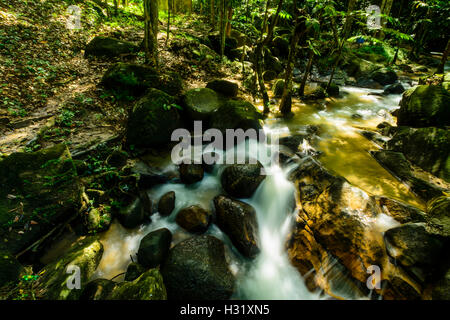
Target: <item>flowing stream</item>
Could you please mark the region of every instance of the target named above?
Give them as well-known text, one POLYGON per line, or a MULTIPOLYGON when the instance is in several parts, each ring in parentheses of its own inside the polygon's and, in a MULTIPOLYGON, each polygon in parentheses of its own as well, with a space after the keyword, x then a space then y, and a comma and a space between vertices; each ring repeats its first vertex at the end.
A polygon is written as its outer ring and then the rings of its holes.
MULTIPOLYGON (((395 123, 389 112, 397 108, 401 95, 379 96, 382 91, 350 87, 342 87, 343 97, 338 99, 328 99, 324 105, 308 105, 293 101, 293 108, 296 116, 290 120, 274 119, 267 120, 265 130, 277 132, 281 134, 294 134, 309 124, 320 125, 319 142, 317 149, 321 151, 320 161, 329 169, 349 180, 352 184, 372 195, 382 195, 398 199, 421 208, 423 204, 401 183, 396 180, 371 157, 368 151, 380 148, 362 136, 359 128, 374 129, 378 123, 384 121, 395 123)), ((233 298, 240 299, 316 299, 320 297, 320 292, 311 293, 307 288, 301 275, 290 263, 285 247, 285 243, 296 215, 294 207, 295 195, 294 185, 286 179, 287 173, 291 168, 281 169, 278 165, 262 161, 268 176, 250 199, 242 199, 256 209, 259 228, 259 244, 261 252, 255 259, 249 260, 242 257, 232 245, 227 236, 215 225, 211 225, 207 233, 220 238, 226 245, 226 254, 231 270, 237 277, 236 292, 233 298)), ((190 186, 179 183, 168 183, 157 186, 148 191, 150 197, 156 201, 167 191, 176 191, 176 208, 169 217, 160 217, 158 213, 152 215, 152 223, 140 227, 134 230, 127 230, 115 222, 101 238, 104 248, 104 254, 94 278, 112 278, 125 271, 132 258, 136 261, 136 253, 141 239, 150 231, 163 227, 168 228, 174 234, 173 242, 175 244, 191 236, 175 224, 175 217, 179 210, 190 205, 199 205, 207 209, 212 209, 212 199, 222 192, 220 181, 221 170, 217 165, 211 174, 206 173, 203 180, 190 186)), ((252 141, 255 147, 266 151, 270 146, 252 141)), ((241 144, 237 148, 238 152, 244 152, 245 145, 241 144)), ((308 149, 312 147, 305 143, 302 148, 308 149)))

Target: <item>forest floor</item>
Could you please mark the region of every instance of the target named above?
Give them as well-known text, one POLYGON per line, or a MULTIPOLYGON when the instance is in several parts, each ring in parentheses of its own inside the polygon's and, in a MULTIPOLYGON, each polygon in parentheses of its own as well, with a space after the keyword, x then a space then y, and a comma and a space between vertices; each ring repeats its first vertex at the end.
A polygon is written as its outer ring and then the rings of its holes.
MULTIPOLYGON (((120 140, 132 101, 119 101, 110 93, 102 89, 99 84, 104 73, 114 62, 121 61, 143 62, 143 53, 118 59, 88 59, 84 57, 84 48, 89 41, 96 36, 110 36, 131 42, 139 45, 143 38, 143 23, 131 15, 121 12, 121 17, 110 20, 103 19, 90 7, 81 3, 79 5, 82 9, 82 30, 71 30, 66 28, 68 3, 57 0, 4 0, 0 6, 0 156, 19 151, 35 151, 63 141, 67 143, 72 153, 76 154, 104 142, 120 140)), ((185 89, 204 86, 206 82, 216 78, 241 79, 240 69, 236 64, 228 63, 223 64, 213 60, 203 59, 193 54, 191 46, 195 39, 205 36, 211 29, 196 16, 191 16, 177 16, 172 23, 169 42, 166 48, 166 23, 160 21, 160 32, 158 37, 160 65, 163 71, 175 71, 182 77, 185 89), (174 41, 181 50, 171 50, 174 41)))

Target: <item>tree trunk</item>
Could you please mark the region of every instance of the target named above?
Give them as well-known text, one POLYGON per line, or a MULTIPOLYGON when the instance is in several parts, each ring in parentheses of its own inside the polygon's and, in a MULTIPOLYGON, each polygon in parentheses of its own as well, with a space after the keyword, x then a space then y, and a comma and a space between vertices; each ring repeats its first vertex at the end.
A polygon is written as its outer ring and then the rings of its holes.
POLYGON ((437 69, 436 73, 439 74, 443 74, 444 72, 445 65, 450 51, 450 39, 449 39, 446 46, 445 50, 444 50, 442 58, 440 64, 437 69))
POLYGON ((356 0, 349 0, 348 9, 347 11, 346 18, 343 28, 343 32, 341 42, 338 51, 338 55, 337 57, 331 73, 329 81, 326 88, 327 92, 332 82, 336 69, 339 64, 343 48, 344 45, 347 38, 348 33, 350 30, 351 25, 352 21, 352 12, 354 11, 356 3, 356 0))
POLYGON ((228 38, 231 34, 231 24, 233 12, 231 5, 228 8, 227 20, 226 27, 226 35, 228 38))
POLYGON ((145 26, 144 43, 144 47, 146 55, 146 63, 147 63, 156 67, 158 66, 158 53, 157 49, 158 45, 157 39, 158 29, 158 5, 157 1, 153 0, 144 0, 144 10, 145 26))
POLYGON ((219 10, 220 14, 220 24, 219 28, 220 42, 220 56, 222 60, 224 56, 225 46, 225 39, 226 41, 225 32, 226 21, 225 16, 225 9, 227 0, 220 0, 220 6, 219 10))
POLYGON ((116 17, 118 14, 118 0, 114 0, 114 11, 116 17))
POLYGON ((165 47, 167 47, 169 39, 170 33, 170 18, 172 2, 174 0, 168 0, 168 12, 167 27, 166 36, 165 47))
POLYGON ((304 90, 306 85, 307 79, 311 70, 312 66, 313 59, 314 57, 314 53, 312 49, 310 49, 308 57, 308 62, 305 71, 299 90, 299 95, 302 96, 304 95, 304 90))
POLYGON ((211 0, 210 3, 210 13, 211 11, 210 21, 212 29, 213 30, 215 30, 215 0, 211 0))

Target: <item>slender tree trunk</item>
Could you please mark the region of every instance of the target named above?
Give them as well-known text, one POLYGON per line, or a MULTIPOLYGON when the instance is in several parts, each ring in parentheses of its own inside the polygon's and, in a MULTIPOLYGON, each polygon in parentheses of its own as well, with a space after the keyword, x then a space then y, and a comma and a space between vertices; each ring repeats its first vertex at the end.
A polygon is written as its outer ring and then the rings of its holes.
POLYGON ((313 50, 310 49, 308 56, 308 62, 305 71, 299 90, 299 95, 302 96, 304 95, 304 90, 306 85, 307 79, 311 70, 312 66, 313 58, 314 58, 314 54, 313 50))
MULTIPOLYGON (((266 38, 261 38, 261 40, 257 43, 255 51, 255 64, 258 81, 261 93, 263 98, 264 112, 266 114, 270 112, 269 103, 269 98, 264 84, 263 73, 262 58, 262 54, 264 46, 268 44, 272 40, 274 27, 277 25, 279 15, 283 4, 283 0, 279 0, 276 13, 271 24, 270 24, 266 38)), ((267 9, 266 12, 267 15, 267 9)))
POLYGON ((341 42, 339 46, 338 52, 338 56, 337 57, 331 73, 329 81, 326 88, 327 92, 332 82, 336 69, 339 64, 343 48, 344 45, 347 38, 348 32, 350 31, 352 20, 352 12, 354 11, 356 3, 356 0, 349 0, 348 8, 346 16, 346 19, 343 28, 343 32, 341 42))
POLYGON ((171 11, 172 1, 174 0, 168 0, 168 12, 167 27, 166 36, 165 47, 169 46, 168 45, 169 38, 170 34, 170 19, 171 11))
POLYGON ((146 63, 150 64, 156 67, 158 66, 158 53, 157 48, 158 44, 157 40, 158 28, 158 5, 157 1, 153 0, 144 0, 144 8, 145 28, 144 43, 144 47, 146 54, 146 63))
POLYGON ((226 38, 225 31, 226 24, 225 13, 226 4, 227 0, 220 0, 220 26, 219 30, 220 40, 220 56, 222 60, 224 56, 225 46, 225 42, 226 38))
POLYGON ((211 11, 210 21, 212 29, 213 30, 215 30, 215 0, 211 0, 210 3, 210 13, 211 11))
POLYGON ((118 14, 118 0, 114 0, 114 11, 116 17, 118 14))
POLYGON ((446 46, 445 50, 444 50, 442 58, 440 64, 437 69, 436 73, 439 74, 443 74, 444 72, 445 65, 450 51, 450 39, 449 39, 446 46))
POLYGON ((231 5, 228 8, 227 20, 226 25, 226 36, 229 37, 231 33, 231 24, 233 12, 231 5))

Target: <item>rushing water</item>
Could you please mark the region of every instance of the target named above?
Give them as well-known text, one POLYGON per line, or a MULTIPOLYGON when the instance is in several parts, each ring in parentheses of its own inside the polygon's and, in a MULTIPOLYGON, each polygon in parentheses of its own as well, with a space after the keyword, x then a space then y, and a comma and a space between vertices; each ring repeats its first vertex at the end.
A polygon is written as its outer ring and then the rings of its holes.
MULTIPOLYGON (((370 155, 368 151, 380 148, 360 135, 359 128, 373 129, 382 121, 394 122, 389 112, 396 109, 401 95, 394 95, 386 97, 371 95, 382 91, 345 87, 344 98, 326 100, 326 104, 321 106, 294 103, 295 118, 289 120, 269 119, 266 123, 266 130, 281 133, 295 133, 307 124, 320 125, 319 142, 318 149, 323 152, 320 160, 329 169, 343 176, 356 186, 373 195, 383 195, 399 199, 420 207, 423 205, 399 182, 380 166, 370 155)), ((250 199, 242 199, 256 209, 259 228, 259 245, 262 252, 253 260, 246 259, 239 254, 225 234, 216 226, 212 225, 207 232, 223 240, 226 245, 226 254, 231 270, 237 277, 236 292, 233 298, 240 299, 312 299, 319 298, 319 293, 312 293, 308 291, 300 274, 290 263, 285 247, 285 243, 296 214, 294 207, 295 195, 294 185, 286 179, 287 171, 293 168, 281 169, 278 165, 260 159, 266 170, 267 177, 250 199)), ((198 205, 212 211, 212 199, 222 192, 220 181, 221 169, 217 166, 211 174, 206 173, 203 180, 193 185, 186 185, 179 183, 168 183, 157 186, 148 191, 151 198, 157 201, 167 191, 176 191, 176 208, 169 217, 160 217, 157 213, 152 216, 152 223, 140 227, 134 230, 127 230, 115 222, 103 236, 101 240, 104 246, 104 254, 94 277, 112 278, 124 271, 133 258, 136 262, 136 253, 141 239, 150 231, 163 227, 168 228, 174 235, 174 245, 190 236, 175 223, 175 217, 180 209, 190 205, 198 205)), ((266 151, 270 146, 252 141, 253 146, 266 151)), ((237 147, 238 152, 243 152, 245 146, 242 144, 237 147)), ((302 147, 306 149, 311 147, 306 142, 302 147)))

